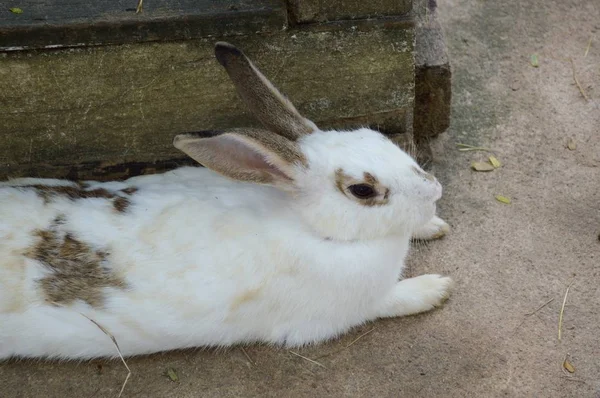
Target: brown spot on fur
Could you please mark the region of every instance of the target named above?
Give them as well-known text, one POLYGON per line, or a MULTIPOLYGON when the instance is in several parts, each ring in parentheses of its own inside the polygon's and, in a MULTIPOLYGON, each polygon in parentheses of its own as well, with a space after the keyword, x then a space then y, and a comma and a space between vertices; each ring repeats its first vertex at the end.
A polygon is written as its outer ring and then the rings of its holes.
POLYGON ((120 191, 128 195, 131 195, 137 192, 138 190, 138 188, 134 187, 130 187, 123 189, 120 191))
POLYGON ((384 199, 387 200, 389 199, 389 195, 390 191, 389 188, 386 188, 385 190, 384 199))
POLYGON ((113 206, 116 211, 122 213, 124 213, 127 209, 131 203, 129 199, 124 197, 117 197, 113 202, 113 206))
POLYGON ((115 197, 115 194, 103 188, 98 188, 91 190, 86 190, 79 187, 69 186, 57 186, 35 185, 29 185, 17 188, 27 188, 34 189, 38 194, 47 203, 54 198, 59 197, 64 197, 72 200, 88 198, 102 198, 111 199, 115 197))
POLYGON ((377 178, 370 173, 366 172, 364 172, 364 182, 372 186, 376 186, 378 183, 378 182, 377 178))
POLYGON ((40 286, 48 302, 58 305, 69 305, 78 299, 93 307, 101 307, 104 302, 103 288, 117 288, 122 289, 126 288, 126 283, 107 268, 108 252, 94 249, 61 228, 65 221, 64 218, 58 217, 48 229, 35 231, 34 235, 38 238, 37 243, 26 252, 25 256, 36 260, 43 264, 51 273, 39 281, 40 286))
MULTIPOLYGON (((90 185, 86 183, 78 183, 78 186, 57 186, 35 185, 21 186, 17 188, 25 188, 34 189, 41 198, 43 198, 45 203, 47 204, 54 199, 60 197, 66 198, 70 200, 74 200, 90 198, 113 199, 113 208, 120 213, 124 213, 131 203, 129 199, 103 188, 99 188, 88 190, 83 188, 90 185)), ((138 191, 138 189, 134 187, 130 187, 120 191, 124 193, 130 195, 138 191)))
POLYGON ((263 286, 261 286, 256 288, 248 290, 235 297, 230 307, 230 311, 235 311, 244 304, 256 299, 260 296, 263 286))
POLYGON ((381 184, 375 176, 365 171, 363 175, 363 180, 357 179, 347 174, 341 169, 337 169, 335 173, 335 180, 336 186, 340 192, 350 199, 354 200, 363 205, 370 206, 379 206, 387 204, 389 201, 389 189, 381 184), (377 193, 377 195, 373 197, 364 199, 360 199, 354 196, 348 189, 348 187, 357 184, 366 184, 371 186, 377 193))

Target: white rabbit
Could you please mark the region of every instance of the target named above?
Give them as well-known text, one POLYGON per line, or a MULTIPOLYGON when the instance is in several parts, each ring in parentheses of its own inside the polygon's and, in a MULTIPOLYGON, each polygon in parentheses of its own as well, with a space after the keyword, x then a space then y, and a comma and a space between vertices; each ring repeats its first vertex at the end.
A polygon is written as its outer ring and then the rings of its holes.
POLYGON ((83 359, 118 355, 110 338, 92 320, 113 334, 125 356, 182 348, 262 342, 292 347, 325 341, 377 317, 396 317, 428 311, 442 303, 449 293, 452 279, 436 275, 424 275, 399 281, 412 236, 424 239, 438 237, 448 230, 447 224, 435 216, 435 204, 443 192, 440 184, 408 155, 380 133, 364 128, 353 131, 322 131, 300 115, 239 49, 222 41, 215 46, 216 57, 229 74, 241 97, 266 128, 177 135, 173 145, 206 167, 183 167, 163 174, 134 177, 122 182, 78 182, 31 178, 8 181, 0 184, 0 358, 23 357, 83 359))

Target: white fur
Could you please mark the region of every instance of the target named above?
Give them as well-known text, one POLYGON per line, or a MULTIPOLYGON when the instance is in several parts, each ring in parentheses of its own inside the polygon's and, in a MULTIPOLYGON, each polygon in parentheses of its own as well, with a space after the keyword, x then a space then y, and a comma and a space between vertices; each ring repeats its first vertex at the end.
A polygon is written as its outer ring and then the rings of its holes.
POLYGON ((194 346, 222 346, 256 341, 293 346, 319 342, 334 337, 361 323, 383 316, 401 316, 426 311, 440 304, 448 294, 451 280, 431 274, 398 282, 409 247, 410 235, 434 217, 435 202, 441 195, 441 186, 414 173, 415 161, 380 134, 365 128, 354 132, 318 131, 302 138, 299 144, 308 161, 308 167, 295 168, 296 191, 289 194, 271 187, 232 181, 204 168, 184 167, 162 174, 131 178, 126 182, 93 183, 91 188, 119 189, 137 187, 127 214, 116 213, 106 199, 58 199, 46 205, 35 192, 11 187, 26 184, 73 184, 56 180, 13 180, 0 185, 0 359, 13 356, 30 357, 87 358, 117 355, 111 340, 85 316, 91 318, 115 336, 124 355, 133 355, 194 346), (64 229, 96 249, 109 251, 109 268, 127 281, 128 289, 104 289, 108 299, 101 310, 80 302, 60 308, 45 301, 37 281, 49 272, 42 264, 23 255, 34 242, 32 231, 46 228, 60 213, 65 215, 64 229), (382 206, 366 207, 344 196, 335 186, 334 174, 337 167, 358 178, 367 170, 391 190, 389 204, 382 206))

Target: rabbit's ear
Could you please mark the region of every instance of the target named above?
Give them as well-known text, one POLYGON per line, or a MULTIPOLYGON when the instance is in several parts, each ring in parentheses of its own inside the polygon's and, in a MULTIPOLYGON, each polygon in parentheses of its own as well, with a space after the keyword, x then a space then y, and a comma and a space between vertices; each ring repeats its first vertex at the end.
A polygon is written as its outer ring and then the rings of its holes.
POLYGON ((319 129, 314 123, 300 115, 291 102, 275 88, 273 84, 261 73, 245 55, 244 53, 231 44, 224 42, 217 42, 215 48, 215 55, 220 64, 225 68, 236 88, 239 95, 253 113, 266 128, 291 140, 296 140, 303 135, 309 134, 319 129))
POLYGON ((230 178, 241 181, 273 185, 286 189, 294 186, 293 182, 294 167, 298 165, 306 165, 306 160, 295 143, 270 131, 255 129, 233 129, 220 132, 204 132, 180 134, 175 137, 173 144, 177 148, 204 166, 230 178))

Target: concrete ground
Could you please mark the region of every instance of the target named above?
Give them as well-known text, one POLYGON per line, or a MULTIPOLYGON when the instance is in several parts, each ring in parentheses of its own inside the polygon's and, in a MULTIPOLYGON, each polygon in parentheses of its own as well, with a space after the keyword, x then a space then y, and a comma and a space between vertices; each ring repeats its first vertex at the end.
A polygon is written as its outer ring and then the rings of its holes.
MULTIPOLYGON (((600 2, 593 0, 527 1, 440 0, 440 16, 447 36, 454 73, 453 123, 449 131, 434 142, 436 161, 434 167, 446 190, 438 211, 454 228, 445 239, 416 247, 410 259, 409 275, 433 272, 451 275, 456 281, 456 292, 443 308, 421 316, 380 321, 357 330, 335 342, 297 352, 322 364, 317 365, 283 350, 255 346, 242 349, 178 352, 128 360, 132 375, 123 397, 239 397, 243 396, 348 397, 600 397, 600 133, 600 2), (458 152, 457 142, 492 148, 504 167, 489 173, 471 172, 469 162, 486 158, 485 152, 458 152), (561 342, 557 338, 559 313, 568 284, 572 283, 565 305, 561 342), (579 81, 590 100, 586 101, 574 83, 571 58, 579 81), (163 375, 168 367, 175 369, 180 381, 173 382, 163 375), (510 206, 494 200, 497 193, 512 198, 510 206), (565 356, 575 369, 572 374, 561 368, 565 356), (531 66, 530 55, 538 54, 539 68, 531 66), (570 136, 578 146, 574 151, 565 147, 570 136)), ((0 397, 116 397, 127 372, 119 361, 56 363, 24 361, 0 365, 0 397)))

